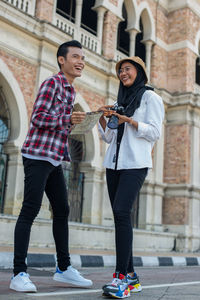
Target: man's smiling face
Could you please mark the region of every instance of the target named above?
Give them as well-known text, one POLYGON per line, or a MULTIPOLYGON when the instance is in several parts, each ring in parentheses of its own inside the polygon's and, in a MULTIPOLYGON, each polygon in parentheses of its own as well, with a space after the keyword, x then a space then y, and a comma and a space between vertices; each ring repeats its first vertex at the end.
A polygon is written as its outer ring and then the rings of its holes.
POLYGON ((84 68, 85 64, 85 60, 84 62, 85 57, 83 53, 83 50, 77 47, 69 47, 68 50, 66 57, 60 56, 58 58, 59 62, 61 65, 61 70, 65 75, 70 84, 73 82, 76 77, 80 77, 84 68))

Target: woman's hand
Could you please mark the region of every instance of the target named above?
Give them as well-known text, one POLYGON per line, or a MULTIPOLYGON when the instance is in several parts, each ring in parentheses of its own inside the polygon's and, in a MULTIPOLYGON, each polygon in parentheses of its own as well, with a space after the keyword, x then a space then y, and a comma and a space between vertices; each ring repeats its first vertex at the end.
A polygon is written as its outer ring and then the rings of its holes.
POLYGON ((104 112, 103 113, 100 118, 99 121, 101 125, 101 126, 105 132, 106 125, 107 123, 104 117, 111 117, 111 115, 112 115, 114 111, 110 110, 110 108, 114 107, 111 105, 106 105, 101 107, 97 110, 100 111, 104 112))
POLYGON ((102 113, 104 114, 100 117, 105 117, 103 116, 107 117, 111 117, 111 115, 112 115, 114 111, 110 109, 114 106, 112 105, 106 105, 101 107, 97 110, 100 111, 104 112, 102 113))
POLYGON ((115 112, 112 112, 114 113, 112 114, 117 116, 119 120, 118 123, 119 125, 125 122, 129 123, 131 125, 136 128, 137 131, 138 127, 138 122, 133 120, 133 119, 124 115, 119 114, 115 112))

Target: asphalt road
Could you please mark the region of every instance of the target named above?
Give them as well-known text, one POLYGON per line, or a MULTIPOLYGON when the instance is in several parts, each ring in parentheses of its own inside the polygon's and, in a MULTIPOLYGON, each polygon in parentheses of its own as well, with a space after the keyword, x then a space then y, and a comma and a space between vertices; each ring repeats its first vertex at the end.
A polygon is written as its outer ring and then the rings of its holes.
MULTIPOLYGON (((94 284, 92 288, 86 289, 74 287, 53 281, 52 279, 53 269, 47 269, 43 270, 39 269, 29 269, 28 271, 31 276, 32 281, 35 283, 38 289, 38 293, 32 294, 27 294, 16 292, 9 290, 9 283, 11 275, 11 270, 0 270, 0 300, 52 300, 86 300, 107 299, 101 296, 101 287, 106 283, 111 281, 113 271, 113 268, 82 268, 80 271, 84 276, 93 280, 94 284)), ((139 274, 141 282, 143 286, 143 291, 140 293, 134 294, 128 299, 149 300, 200 300, 200 266, 194 267, 171 267, 137 268, 136 271, 139 274)))

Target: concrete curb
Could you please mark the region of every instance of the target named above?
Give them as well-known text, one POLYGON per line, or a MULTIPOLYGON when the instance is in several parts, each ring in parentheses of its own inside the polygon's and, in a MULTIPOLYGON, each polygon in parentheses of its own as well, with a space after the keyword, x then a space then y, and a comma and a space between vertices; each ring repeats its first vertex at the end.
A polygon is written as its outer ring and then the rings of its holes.
MULTIPOLYGON (((200 266, 200 257, 165 256, 166 257, 158 256, 134 256, 133 258, 134 266, 139 267, 148 267, 169 266, 200 266)), ((115 256, 109 255, 79 255, 71 254, 71 264, 75 267, 104 267, 115 266, 115 256)), ((28 254, 27 263, 29 267, 56 267, 56 256, 52 254, 28 254)), ((12 268, 13 264, 13 253, 9 252, 0 252, 0 268, 7 269, 12 268)))

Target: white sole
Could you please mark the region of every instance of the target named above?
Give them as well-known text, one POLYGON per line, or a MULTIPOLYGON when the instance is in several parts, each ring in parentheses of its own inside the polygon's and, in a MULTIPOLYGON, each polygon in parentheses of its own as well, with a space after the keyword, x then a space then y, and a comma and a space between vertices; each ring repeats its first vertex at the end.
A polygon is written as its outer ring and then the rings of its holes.
POLYGON ((35 293, 38 291, 36 290, 24 290, 15 288, 10 286, 9 288, 12 290, 19 292, 31 293, 35 293))
POLYGON ((53 278, 53 280, 64 283, 72 284, 80 287, 91 287, 93 283, 86 283, 84 284, 80 282, 76 281, 77 282, 70 280, 65 280, 61 278, 58 278, 58 277, 54 275, 53 278))

